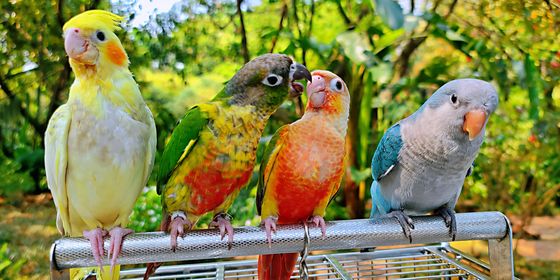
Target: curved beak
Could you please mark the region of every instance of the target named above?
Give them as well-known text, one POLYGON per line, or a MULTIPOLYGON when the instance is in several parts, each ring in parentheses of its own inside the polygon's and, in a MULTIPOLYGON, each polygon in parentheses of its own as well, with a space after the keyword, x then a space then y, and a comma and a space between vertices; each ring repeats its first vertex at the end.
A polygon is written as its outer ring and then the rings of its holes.
POLYGON ((96 47, 92 44, 88 38, 84 37, 81 30, 77 28, 71 28, 66 31, 64 38, 64 42, 65 50, 67 54, 70 58, 79 62, 83 64, 92 65, 96 63, 99 53, 96 47))
POLYGON ((301 95, 304 90, 304 86, 300 83, 294 81, 296 80, 306 79, 311 82, 312 78, 311 74, 305 66, 295 62, 290 66, 289 79, 290 86, 289 95, 292 97, 297 97, 301 95))
POLYGON ((463 131, 468 133, 470 142, 474 139, 479 135, 483 128, 486 122, 487 118, 487 113, 483 110, 478 109, 476 110, 470 111, 466 114, 464 118, 463 131))
POLYGON ((297 63, 293 63, 290 68, 289 76, 290 80, 291 81, 305 79, 311 82, 312 78, 311 74, 305 66, 301 64, 297 63))

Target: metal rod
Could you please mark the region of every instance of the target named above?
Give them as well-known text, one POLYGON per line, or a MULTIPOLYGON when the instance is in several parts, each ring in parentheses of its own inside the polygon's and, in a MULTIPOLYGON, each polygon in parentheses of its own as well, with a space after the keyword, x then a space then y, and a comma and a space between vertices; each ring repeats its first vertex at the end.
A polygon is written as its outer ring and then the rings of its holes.
MULTIPOLYGON (((183 239, 179 237, 175 253, 170 248, 169 235, 162 232, 140 233, 127 236, 123 244, 122 253, 118 259, 118 264, 139 264, 153 262, 165 262, 204 259, 225 258, 239 256, 300 252, 303 248, 303 240, 304 234, 303 225, 293 225, 279 226, 277 232, 273 235, 271 247, 269 248, 264 229, 257 227, 244 227, 236 228, 232 249, 228 250, 227 240, 221 240, 218 230, 195 230, 187 232, 183 239)), ((395 219, 387 218, 374 221, 365 219, 327 222, 327 236, 322 238, 320 229, 312 226, 309 230, 309 251, 367 248, 390 245, 409 244, 408 239, 404 237, 401 227, 395 219)), ((457 213, 457 241, 466 240, 495 240, 507 237, 509 225, 504 215, 498 212, 481 212, 477 213, 457 213)), ((90 249, 89 242, 83 238, 62 238, 54 243, 51 252, 51 266, 53 270, 61 270, 76 267, 88 267, 97 266, 90 249)), ((447 242, 451 240, 442 217, 432 216, 421 217, 413 217, 415 228, 412 232, 412 240, 414 244, 447 242)), ((109 240, 104 241, 105 252, 109 249, 109 240)), ((108 265, 108 259, 103 257, 103 264, 108 265)))
POLYGON ((498 239, 492 239, 488 241, 488 250, 490 262, 490 270, 491 278, 499 280, 514 279, 514 265, 512 247, 512 237, 511 226, 508 218, 504 215, 501 216, 505 221, 501 223, 505 228, 506 235, 502 238, 498 239))

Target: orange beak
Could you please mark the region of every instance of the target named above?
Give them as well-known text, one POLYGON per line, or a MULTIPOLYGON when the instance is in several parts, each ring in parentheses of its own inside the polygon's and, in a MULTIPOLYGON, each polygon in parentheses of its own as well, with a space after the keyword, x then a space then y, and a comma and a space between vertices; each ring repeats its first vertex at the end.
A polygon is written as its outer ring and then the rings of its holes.
POLYGON ((464 118, 463 131, 468 133, 470 142, 471 141, 476 138, 480 133, 486 122, 487 116, 486 112, 482 110, 474 110, 467 113, 464 118))

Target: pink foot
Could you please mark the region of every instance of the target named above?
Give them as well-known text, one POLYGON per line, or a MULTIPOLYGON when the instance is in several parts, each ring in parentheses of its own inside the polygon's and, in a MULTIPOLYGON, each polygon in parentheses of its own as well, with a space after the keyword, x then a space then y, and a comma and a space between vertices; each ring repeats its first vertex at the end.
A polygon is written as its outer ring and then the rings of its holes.
POLYGON ((233 234, 234 236, 233 228, 230 221, 230 217, 225 213, 221 213, 216 215, 215 216, 213 220, 209 225, 209 228, 219 228, 222 241, 227 233, 228 236, 228 249, 231 249, 232 244, 233 240, 233 234))
POLYGON ((122 243, 125 236, 130 234, 134 231, 126 228, 116 227, 109 231, 109 235, 111 236, 110 241, 110 248, 108 254, 108 259, 110 259, 111 269, 110 271, 112 275, 114 266, 116 265, 116 260, 121 251, 122 247, 122 243))
POLYGON ((88 231, 83 231, 83 236, 89 240, 94 258, 101 268, 102 264, 101 260, 104 253, 103 242, 103 238, 107 235, 107 231, 104 230, 100 228, 98 228, 88 231))
POLYGON ((264 224, 267 238, 269 245, 269 249, 271 246, 272 232, 276 233, 276 223, 278 219, 279 218, 272 216, 270 216, 264 220, 262 224, 264 224))
POLYGON ((320 227, 322 234, 322 238, 325 238, 326 236, 326 225, 323 217, 319 216, 314 216, 309 219, 309 222, 311 222, 315 224, 315 226, 320 227))
POLYGON ((170 229, 171 241, 171 249, 172 249, 174 253, 177 247, 177 240, 178 236, 179 236, 183 237, 184 233, 184 230, 185 226, 189 229, 191 229, 192 225, 192 224, 188 219, 183 212, 175 212, 172 216, 171 221, 169 225, 170 229))

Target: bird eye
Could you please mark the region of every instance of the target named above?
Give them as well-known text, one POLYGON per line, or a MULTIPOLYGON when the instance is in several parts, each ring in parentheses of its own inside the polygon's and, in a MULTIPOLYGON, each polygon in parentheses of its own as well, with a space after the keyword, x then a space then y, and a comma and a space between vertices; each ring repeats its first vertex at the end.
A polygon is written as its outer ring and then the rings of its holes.
POLYGON ((450 97, 450 102, 451 100, 452 104, 457 105, 458 103, 458 98, 456 94, 452 94, 450 97))
POLYGON ((275 74, 269 74, 267 77, 262 80, 262 83, 268 86, 274 87, 275 86, 279 85, 283 80, 284 79, 280 76, 275 74))
POLYGON ((105 34, 101 31, 97 31, 96 34, 96 38, 100 41, 104 41, 106 37, 105 38, 105 34))
POLYGON ((331 79, 330 86, 331 90, 335 91, 340 92, 343 90, 343 82, 339 79, 333 79, 332 81, 331 79))

